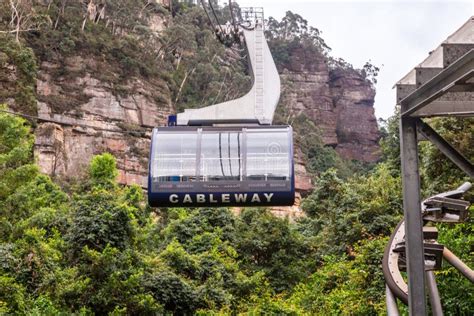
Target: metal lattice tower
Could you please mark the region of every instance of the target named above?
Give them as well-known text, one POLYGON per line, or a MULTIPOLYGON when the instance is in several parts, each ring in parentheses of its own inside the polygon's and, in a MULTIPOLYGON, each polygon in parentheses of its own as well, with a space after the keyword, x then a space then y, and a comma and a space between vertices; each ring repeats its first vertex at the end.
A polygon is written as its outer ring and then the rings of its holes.
POLYGON ((441 152, 470 177, 474 179, 474 165, 460 153, 422 119, 424 118, 449 116, 468 117, 474 117, 474 17, 471 17, 468 21, 442 43, 423 61, 396 84, 397 92, 397 103, 401 109, 400 128, 403 194, 408 281, 408 302, 410 315, 423 315, 427 314, 426 301, 426 293, 425 266, 425 257, 422 226, 418 142, 424 139, 429 141, 438 148, 441 152))

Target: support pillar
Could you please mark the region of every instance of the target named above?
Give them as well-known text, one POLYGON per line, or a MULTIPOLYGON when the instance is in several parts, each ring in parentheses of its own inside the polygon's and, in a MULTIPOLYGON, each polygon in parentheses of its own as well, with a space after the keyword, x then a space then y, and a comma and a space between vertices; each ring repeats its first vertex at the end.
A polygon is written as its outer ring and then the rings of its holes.
POLYGON ((443 316, 441 301, 439 293, 436 282, 435 276, 433 271, 426 271, 426 278, 428 286, 430 301, 431 308, 433 316, 443 316))
POLYGON ((387 284, 386 286, 386 300, 387 316, 397 316, 401 315, 399 313, 396 299, 393 293, 391 291, 387 284))
POLYGON ((403 203, 406 229, 405 233, 408 279, 409 311, 410 315, 419 316, 426 315, 425 273, 424 264, 424 255, 422 229, 421 203, 417 136, 416 123, 416 119, 402 116, 400 122, 401 159, 403 194, 403 203))

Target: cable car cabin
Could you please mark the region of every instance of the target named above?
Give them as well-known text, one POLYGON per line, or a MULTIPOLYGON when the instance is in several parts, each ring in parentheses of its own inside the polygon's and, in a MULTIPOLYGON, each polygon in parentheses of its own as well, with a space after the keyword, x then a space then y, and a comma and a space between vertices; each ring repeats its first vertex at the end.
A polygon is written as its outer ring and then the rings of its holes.
POLYGON ((149 167, 148 200, 152 207, 195 207, 208 206, 212 207, 233 206, 277 206, 294 205, 294 182, 293 159, 292 128, 288 126, 219 127, 177 126, 171 127, 155 128, 153 132, 149 167))

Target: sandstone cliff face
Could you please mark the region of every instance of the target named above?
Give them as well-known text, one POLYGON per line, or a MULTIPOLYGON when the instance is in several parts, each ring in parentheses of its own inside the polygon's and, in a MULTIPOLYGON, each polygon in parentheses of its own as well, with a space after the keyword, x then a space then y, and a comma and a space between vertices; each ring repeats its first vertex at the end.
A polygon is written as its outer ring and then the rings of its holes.
POLYGON ((375 162, 379 157, 379 148, 378 141, 380 137, 373 106, 374 104, 375 91, 371 85, 358 74, 354 71, 334 70, 330 72, 330 80, 329 85, 333 96, 334 108, 337 115, 336 131, 337 141, 336 149, 343 158, 367 162, 375 162))
POLYGON ((374 88, 357 72, 351 69, 330 69, 327 63, 327 58, 322 55, 311 56, 309 60, 302 51, 297 50, 291 57, 291 63, 282 72, 281 77, 288 85, 285 103, 290 113, 297 114, 304 113, 320 128, 325 145, 333 146, 343 158, 367 162, 375 162, 378 158, 378 144, 379 134, 373 106, 375 94, 374 88))
MULTIPOLYGON (((152 127, 165 125, 168 115, 175 112, 171 99, 171 93, 165 81, 159 77, 147 78, 134 77, 118 80, 112 66, 93 56, 76 56, 57 61, 41 62, 36 85, 39 117, 50 122, 40 121, 35 131, 36 137, 35 155, 42 172, 62 177, 76 177, 82 174, 93 156, 105 152, 111 152, 117 159, 120 182, 126 184, 136 183, 145 188, 147 184, 147 170, 151 131, 152 127)), ((373 163, 378 157, 378 131, 373 107, 375 92, 372 86, 355 70, 328 67, 328 58, 318 54, 310 55, 302 49, 294 49, 290 56, 290 61, 281 71, 284 93, 282 103, 290 114, 304 113, 320 128, 324 143, 335 148, 344 158, 373 163)), ((293 208, 273 209, 276 215, 297 217, 301 198, 312 190, 312 175, 306 171, 304 156, 299 148, 295 148, 295 165, 297 201, 293 208)), ((7 65, 0 81, 2 87, 10 87, 15 80, 15 66, 7 65)), ((159 18, 150 20, 150 25, 159 30, 165 26, 159 18)), ((6 97, 1 100, 14 108, 14 99, 6 97)))
MULTIPOLYGON (((328 146, 332 146, 345 159, 366 162, 375 162, 379 157, 379 133, 373 106, 375 94, 373 86, 359 73, 352 69, 331 69, 328 65, 328 58, 320 54, 310 55, 303 49, 295 49, 290 56, 290 62, 280 69, 280 74, 283 84, 282 105, 286 107, 289 114, 294 116, 304 114, 311 119, 320 130, 323 142, 328 146)), ((275 215, 295 218, 301 215, 299 205, 302 197, 310 193, 313 188, 312 181, 312 175, 308 173, 303 156, 299 148, 295 148, 295 175, 296 201, 295 206, 290 208, 286 207, 272 210, 275 215)))
POLYGON ((131 78, 120 86, 120 93, 113 84, 97 79, 98 74, 92 70, 100 68, 94 59, 77 57, 66 60, 65 65, 50 63, 42 63, 37 84, 38 108, 38 117, 54 122, 40 123, 36 129, 35 155, 42 171, 49 174, 73 177, 80 175, 88 164, 93 155, 109 151, 116 157, 119 170, 119 182, 129 184, 134 183, 146 187, 151 128, 164 125, 169 114, 173 112, 171 105, 169 89, 165 83, 156 78, 148 81, 138 78, 131 78), (51 76, 59 67, 65 67, 67 76, 51 76))

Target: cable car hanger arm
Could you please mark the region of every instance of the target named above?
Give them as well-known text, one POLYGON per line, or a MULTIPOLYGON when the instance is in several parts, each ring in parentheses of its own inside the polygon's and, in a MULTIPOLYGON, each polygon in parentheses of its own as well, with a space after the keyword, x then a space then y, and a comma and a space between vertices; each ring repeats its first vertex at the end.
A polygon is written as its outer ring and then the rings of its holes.
POLYGON ((270 125, 273 119, 274 113, 280 97, 280 78, 274 61, 264 35, 263 15, 263 11, 259 11, 252 8, 247 12, 250 12, 250 18, 242 23, 237 27, 239 31, 243 36, 249 60, 253 84, 249 92, 243 96, 239 98, 197 109, 186 109, 184 112, 177 115, 177 125, 203 125, 251 123, 262 125, 270 125), (245 22, 252 27, 244 26, 245 22))

